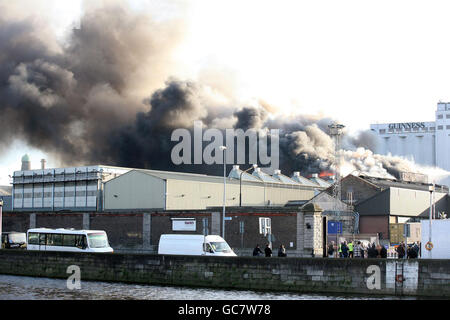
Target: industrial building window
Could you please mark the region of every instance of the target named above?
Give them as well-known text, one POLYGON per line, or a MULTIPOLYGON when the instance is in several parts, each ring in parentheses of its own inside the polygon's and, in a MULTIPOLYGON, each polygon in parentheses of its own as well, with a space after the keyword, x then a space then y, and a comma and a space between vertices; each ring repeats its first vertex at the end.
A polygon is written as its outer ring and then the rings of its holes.
POLYGON ((259 233, 264 235, 265 237, 267 234, 271 234, 271 218, 259 218, 259 233))
POLYGON ((446 125, 446 129, 449 130, 450 129, 450 125, 446 125))
POLYGON ((441 125, 440 125, 436 128, 439 130, 443 130, 443 126, 441 125))
POLYGON ((381 134, 385 134, 386 133, 386 129, 380 129, 379 132, 381 134))
POLYGON ((446 114, 446 119, 450 119, 450 114, 446 114))
POLYGON ((430 129, 431 131, 435 131, 435 127, 430 127, 430 129))
POLYGON ((437 119, 443 119, 443 115, 441 114, 440 113, 437 117, 437 119))

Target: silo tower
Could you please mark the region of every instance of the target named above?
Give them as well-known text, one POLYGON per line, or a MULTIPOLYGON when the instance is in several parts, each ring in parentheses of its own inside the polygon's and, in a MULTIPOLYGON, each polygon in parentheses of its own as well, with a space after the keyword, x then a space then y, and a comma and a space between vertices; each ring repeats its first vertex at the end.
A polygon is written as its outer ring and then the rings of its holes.
POLYGON ((22 164, 21 166, 21 170, 23 171, 27 170, 31 170, 31 164, 30 159, 28 155, 29 154, 25 154, 21 159, 22 164))

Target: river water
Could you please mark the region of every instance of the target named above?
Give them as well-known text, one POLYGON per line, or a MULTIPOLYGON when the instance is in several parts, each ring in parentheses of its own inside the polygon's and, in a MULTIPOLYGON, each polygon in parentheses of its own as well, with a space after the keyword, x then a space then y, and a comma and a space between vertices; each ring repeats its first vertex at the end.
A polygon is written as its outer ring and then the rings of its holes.
POLYGON ((282 292, 266 292, 196 288, 163 286, 145 285, 91 281, 81 281, 81 289, 75 289, 71 290, 67 288, 67 280, 31 277, 0 275, 0 299, 3 300, 362 300, 373 300, 416 299, 411 297, 375 296, 353 296, 331 295, 309 294, 297 294, 282 292))

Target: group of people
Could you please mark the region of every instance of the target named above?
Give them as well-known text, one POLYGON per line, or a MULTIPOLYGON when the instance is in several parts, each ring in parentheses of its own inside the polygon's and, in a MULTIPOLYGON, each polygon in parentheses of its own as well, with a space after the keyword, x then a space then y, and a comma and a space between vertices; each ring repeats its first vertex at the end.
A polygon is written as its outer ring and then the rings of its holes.
POLYGON ((337 248, 339 258, 387 258, 387 250, 384 246, 373 244, 366 247, 361 241, 357 241, 354 245, 353 241, 343 241, 338 248, 335 247, 334 242, 331 242, 328 247, 328 255, 330 258, 334 257, 336 253, 335 251, 337 248))
MULTIPOLYGON (((387 258, 387 249, 383 246, 379 244, 377 245, 374 243, 370 244, 366 247, 361 241, 357 241, 355 244, 350 240, 349 242, 345 241, 341 242, 337 249, 333 241, 329 244, 327 249, 328 257, 333 258, 336 254, 335 250, 338 250, 338 254, 339 258, 387 258)), ((411 259, 412 258, 417 258, 419 255, 420 246, 416 243, 407 247, 403 242, 395 249, 400 259, 405 258, 411 259)), ((253 251, 253 256, 259 256, 272 257, 273 252, 269 244, 267 244, 263 252, 257 243, 253 251)), ((282 243, 278 250, 278 257, 286 257, 287 255, 285 247, 282 243)))
POLYGON ((397 254, 399 259, 407 258, 410 259, 418 258, 420 254, 420 245, 416 242, 409 246, 405 245, 405 243, 401 242, 399 246, 396 249, 397 254))
MULTIPOLYGON (((266 244, 266 246, 264 250, 264 253, 260 248, 258 243, 253 251, 253 256, 260 256, 265 255, 265 257, 271 257, 273 252, 272 251, 269 244, 266 244)), ((285 246, 282 244, 281 244, 278 250, 278 257, 285 257, 287 256, 285 246)))

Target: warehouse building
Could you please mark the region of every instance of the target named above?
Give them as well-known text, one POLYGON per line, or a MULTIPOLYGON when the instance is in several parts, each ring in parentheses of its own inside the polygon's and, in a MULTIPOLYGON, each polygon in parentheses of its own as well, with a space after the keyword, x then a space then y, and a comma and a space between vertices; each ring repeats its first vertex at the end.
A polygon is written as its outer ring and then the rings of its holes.
MULTIPOLYGON (((108 181, 104 185, 104 209, 109 211, 120 210, 143 210, 150 209, 173 210, 187 210, 204 209, 223 205, 224 178, 219 176, 211 176, 200 174, 135 169, 108 181)), ((240 171, 239 166, 234 166, 226 179, 226 206, 284 206, 289 200, 310 200, 314 195, 318 185, 303 185, 277 172, 276 177, 270 176, 257 168, 252 174, 240 171)))
MULTIPOLYGON (((357 176, 349 175, 341 180, 341 191, 342 201, 351 204, 355 207, 355 211, 359 213, 359 232, 369 234, 378 233, 382 241, 396 243, 397 233, 394 229, 403 228, 403 224, 418 222, 423 219, 427 219, 429 215, 430 205, 430 197, 429 184, 414 182, 372 177, 361 175, 357 176)), ((450 209, 450 201, 448 193, 448 187, 440 185, 436 185, 434 195, 434 203, 437 213, 442 212, 447 213, 450 209)), ((326 191, 331 192, 331 188, 326 191)))
POLYGON ((29 163, 29 158, 25 156, 22 160, 22 166, 25 170, 15 171, 13 175, 13 182, 12 203, 14 211, 59 211, 63 210, 78 211, 95 211, 102 210, 102 193, 103 183, 124 173, 131 169, 126 168, 114 167, 99 165, 95 166, 73 167, 50 169, 43 168, 36 170, 29 169, 29 165, 24 167, 24 163, 29 163))
MULTIPOLYGON (((46 169, 43 159, 41 169, 31 170, 29 156, 25 155, 22 159, 22 170, 13 172, 12 199, 8 199, 9 206, 14 211, 88 211, 153 209, 176 210, 204 209, 210 206, 218 206, 223 204, 223 177, 198 174, 135 169, 102 165, 46 169)), ((282 174, 278 169, 272 177, 257 167, 252 173, 240 171, 239 166, 233 166, 227 179, 227 206, 239 205, 241 199, 244 206, 282 206, 290 200, 308 200, 324 188, 295 173, 292 179, 282 174)))

